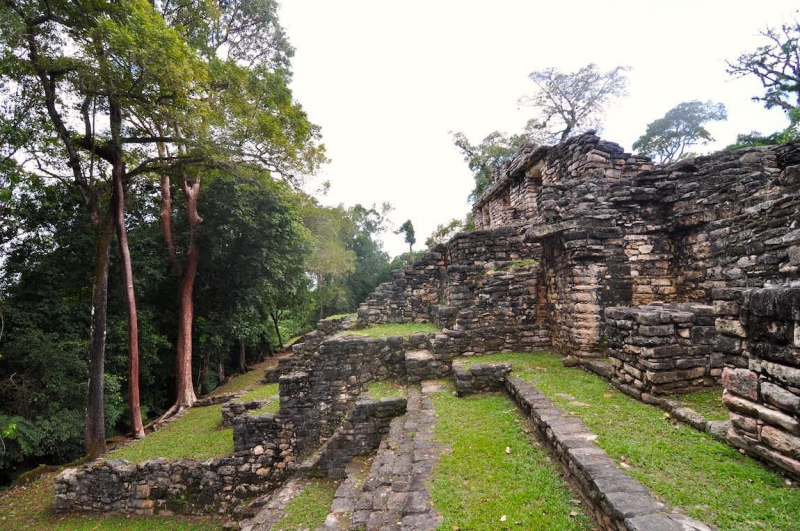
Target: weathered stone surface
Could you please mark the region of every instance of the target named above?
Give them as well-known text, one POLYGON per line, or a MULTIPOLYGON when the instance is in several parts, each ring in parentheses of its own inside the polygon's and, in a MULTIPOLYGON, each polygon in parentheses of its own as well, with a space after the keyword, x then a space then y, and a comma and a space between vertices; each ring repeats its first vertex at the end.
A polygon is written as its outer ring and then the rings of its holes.
POLYGON ((758 376, 755 372, 745 369, 738 369, 725 368, 722 374, 722 382, 725 389, 740 396, 754 401, 758 400, 758 376))

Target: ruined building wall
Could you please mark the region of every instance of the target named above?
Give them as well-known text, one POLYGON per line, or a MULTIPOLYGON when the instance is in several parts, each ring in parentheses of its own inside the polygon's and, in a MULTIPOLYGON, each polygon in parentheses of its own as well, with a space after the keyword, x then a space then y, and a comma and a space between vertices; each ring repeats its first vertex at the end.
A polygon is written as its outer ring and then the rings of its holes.
POLYGON ((393 280, 380 286, 359 309, 358 318, 363 323, 431 321, 443 328, 444 337, 437 339, 437 350, 451 354, 492 352, 540 348, 550 345, 542 314, 537 309, 537 297, 540 290, 540 273, 541 245, 525 242, 521 226, 511 225, 491 230, 458 235, 445 245, 439 246, 420 261, 393 273, 393 280))

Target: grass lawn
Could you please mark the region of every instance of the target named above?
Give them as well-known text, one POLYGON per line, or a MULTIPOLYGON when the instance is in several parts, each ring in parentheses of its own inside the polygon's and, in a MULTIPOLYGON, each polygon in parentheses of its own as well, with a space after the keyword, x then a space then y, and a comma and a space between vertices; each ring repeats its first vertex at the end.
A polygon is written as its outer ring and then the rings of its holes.
POLYGON ((441 330, 429 322, 422 323, 390 323, 372 326, 363 329, 355 330, 347 330, 336 335, 338 336, 349 335, 362 335, 376 338, 395 337, 406 337, 418 333, 425 333, 438 332, 441 330))
POLYGON ((722 387, 713 387, 678 396, 677 398, 685 403, 708 420, 728 420, 729 416, 727 408, 723 405, 722 398, 723 391, 722 387))
POLYGON ((562 367, 559 356, 544 353, 531 354, 502 354, 482 357, 481 361, 510 361, 514 367, 513 374, 531 382, 571 415, 581 418, 598 437, 597 443, 630 474, 652 489, 658 496, 692 516, 724 530, 800 530, 800 489, 787 485, 783 477, 732 448, 670 418, 659 409, 639 402, 621 393, 604 380, 579 369, 562 367))
POLYGON ((134 442, 109 454, 108 459, 123 458, 133 462, 139 462, 159 457, 170 458, 192 458, 200 461, 215 457, 233 454, 233 428, 219 428, 221 421, 221 405, 205 407, 191 408, 186 415, 174 421, 159 431, 150 434, 141 441, 134 442))
POLYGON ((453 396, 453 388, 449 384, 445 390, 434 397, 437 419, 435 434, 437 442, 450 450, 442 455, 434 470, 431 493, 434 507, 445 518, 439 530, 521 529, 562 530, 592 530, 592 522, 584 513, 583 506, 576 502, 577 496, 569 491, 555 464, 544 450, 532 441, 525 431, 527 423, 507 397, 498 394, 475 396, 460 399, 453 396))
POLYGON ((400 397, 405 398, 407 395, 407 390, 405 384, 402 382, 394 380, 384 380, 371 382, 365 385, 364 389, 372 400, 379 400, 383 398, 389 398, 400 397))
POLYGON ((338 486, 334 481, 326 479, 311 479, 300 496, 290 501, 286 508, 286 516, 271 528, 275 531, 300 531, 317 529, 323 523, 328 514, 338 486))

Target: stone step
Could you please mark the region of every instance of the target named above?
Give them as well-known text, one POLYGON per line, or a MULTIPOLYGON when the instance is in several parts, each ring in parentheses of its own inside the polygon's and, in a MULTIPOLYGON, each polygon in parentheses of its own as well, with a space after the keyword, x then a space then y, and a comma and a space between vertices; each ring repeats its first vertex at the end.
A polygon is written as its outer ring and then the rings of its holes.
POLYGON ((442 521, 431 506, 426 484, 439 452, 433 440, 433 427, 435 423, 435 415, 430 397, 437 389, 435 382, 423 382, 421 386, 409 386, 407 412, 404 416, 395 418, 391 423, 389 435, 382 443, 372 464, 369 476, 363 482, 350 473, 338 490, 330 512, 322 529, 327 531, 357 529, 376 530, 423 529, 434 529, 442 521))
POLYGON ((424 380, 433 380, 446 377, 451 374, 451 364, 449 360, 438 360, 433 353, 427 350, 414 350, 405 352, 405 362, 407 378, 409 382, 420 382, 424 380))
POLYGON ((285 516, 285 510, 290 501, 301 495, 307 486, 307 479, 299 476, 295 476, 284 484, 281 488, 265 496, 259 498, 250 504, 251 507, 256 504, 258 511, 253 518, 239 522, 238 527, 239 531, 268 531, 285 516))

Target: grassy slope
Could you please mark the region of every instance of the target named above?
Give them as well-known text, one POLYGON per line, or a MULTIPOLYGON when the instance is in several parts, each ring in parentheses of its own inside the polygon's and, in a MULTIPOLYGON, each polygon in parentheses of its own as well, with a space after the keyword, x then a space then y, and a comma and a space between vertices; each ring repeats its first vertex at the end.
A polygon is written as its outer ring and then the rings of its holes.
POLYGON ((434 398, 437 415, 436 440, 451 451, 442 455, 434 471, 431 492, 434 506, 444 519, 441 530, 508 529, 591 530, 591 522, 580 506, 573 501, 577 496, 571 494, 544 450, 530 440, 524 429, 527 424, 508 399, 500 395, 483 395, 460 399, 453 396, 452 385, 434 398))
POLYGON ((485 357, 481 360, 507 360, 513 363, 516 375, 532 382, 562 408, 582 419, 598 437, 597 443, 613 458, 623 463, 623 467, 668 502, 683 509, 690 515, 725 530, 800 530, 800 489, 787 485, 782 477, 726 445, 718 442, 706 435, 672 420, 660 410, 637 401, 619 392, 606 381, 578 369, 569 369, 562 366, 559 357, 547 354, 503 354, 485 357))
MULTIPOLYGON (((144 531, 197 530, 201 531, 221 529, 222 521, 214 518, 160 517, 138 517, 98 515, 63 515, 53 513, 51 509, 55 494, 53 483, 56 473, 46 473, 28 485, 15 487, 0 493, 0 530, 30 529, 35 530, 140 530, 144 531)), ((149 435, 145 439, 110 453, 109 458, 124 458, 136 462, 156 457, 191 457, 201 460, 214 456, 232 454, 232 429, 218 429, 221 419, 221 405, 192 409, 184 416, 158 432, 149 435)), ((264 367, 275 362, 271 360, 254 366, 250 372, 232 379, 225 385, 215 390, 214 394, 240 391, 255 385, 263 375, 264 367)), ((269 392, 268 386, 261 386, 252 390, 255 394, 269 392)))

